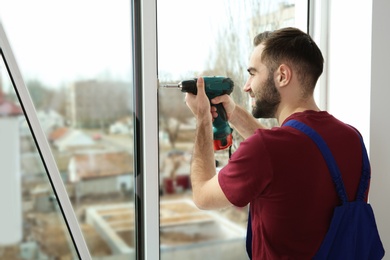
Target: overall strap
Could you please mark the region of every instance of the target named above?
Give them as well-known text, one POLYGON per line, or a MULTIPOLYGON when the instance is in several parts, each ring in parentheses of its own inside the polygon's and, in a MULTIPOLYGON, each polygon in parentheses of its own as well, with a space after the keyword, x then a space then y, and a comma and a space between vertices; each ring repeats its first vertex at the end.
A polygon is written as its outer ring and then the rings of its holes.
MULTIPOLYGON (((363 162, 362 167, 362 175, 360 180, 359 187, 357 194, 357 200, 361 200, 362 201, 364 200, 366 196, 366 192, 368 188, 371 176, 371 168, 366 149, 362 136, 358 133, 361 142, 362 150, 362 158, 363 162)), ((353 128, 355 131, 357 130, 353 128)))
MULTIPOLYGON (((301 131, 308 135, 317 145, 321 151, 330 171, 333 180, 336 186, 336 189, 339 196, 343 203, 348 201, 347 195, 345 189, 344 184, 342 180, 340 172, 334 159, 327 145, 320 135, 313 129, 303 123, 296 120, 291 120, 284 124, 284 126, 289 126, 301 131)), ((356 201, 364 201, 370 178, 370 165, 365 145, 362 137, 358 131, 355 128, 351 127, 356 131, 359 137, 361 143, 362 149, 362 174, 360 179, 359 186, 356 197, 356 201)))
POLYGON ((332 154, 330 150, 325 142, 322 138, 315 130, 308 126, 296 120, 291 120, 286 123, 282 126, 289 126, 301 131, 310 137, 316 144, 320 150, 325 160, 336 188, 336 190, 343 204, 349 201, 345 189, 344 184, 342 180, 340 172, 332 154))

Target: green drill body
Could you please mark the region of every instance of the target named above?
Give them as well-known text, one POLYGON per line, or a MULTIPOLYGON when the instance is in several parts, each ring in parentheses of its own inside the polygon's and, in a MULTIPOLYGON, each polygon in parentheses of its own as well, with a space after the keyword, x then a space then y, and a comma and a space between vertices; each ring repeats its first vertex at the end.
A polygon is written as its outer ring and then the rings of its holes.
MULTIPOLYGON (((232 129, 229 125, 226 112, 222 104, 212 105, 217 108, 218 117, 214 119, 213 124, 214 150, 222 150, 227 148, 232 145, 232 129)), ((210 100, 214 98, 225 94, 229 95, 232 93, 234 86, 234 82, 229 78, 221 76, 215 76, 211 77, 203 77, 205 86, 205 91, 207 96, 210 100)), ((196 87, 197 80, 195 77, 194 79, 182 81, 179 85, 182 92, 188 92, 197 95, 197 85, 196 87)))

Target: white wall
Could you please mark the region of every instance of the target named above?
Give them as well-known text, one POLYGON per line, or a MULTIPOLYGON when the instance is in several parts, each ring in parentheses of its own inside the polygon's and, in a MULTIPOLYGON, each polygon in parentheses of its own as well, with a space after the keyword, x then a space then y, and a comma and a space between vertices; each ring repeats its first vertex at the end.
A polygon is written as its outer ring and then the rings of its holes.
POLYGON ((21 190, 20 161, 18 121, 16 117, 0 117, 0 127, 1 131, 0 138, 0 165, 1 169, 0 178, 0 206, 1 210, 0 233, 0 246, 16 244, 20 242, 22 238, 22 213, 21 190))
POLYGON ((328 108, 329 112, 345 122, 357 127, 363 135, 371 160, 372 174, 370 196, 370 202, 373 206, 380 234, 386 250, 390 253, 390 209, 388 199, 390 195, 390 162, 389 158, 390 152, 390 138, 388 134, 390 127, 390 123, 387 119, 386 111, 390 111, 390 89, 387 85, 386 79, 390 72, 388 64, 390 60, 390 53, 387 47, 390 46, 390 40, 387 26, 390 22, 390 17, 388 13, 390 9, 390 0, 345 0, 341 1, 331 0, 329 10, 329 33, 328 38, 329 54, 327 63, 328 69, 328 108))
POLYGON ((364 0, 346 0, 340 1, 332 0, 329 9, 328 59, 325 63, 328 70, 328 111, 341 120, 358 128, 365 140, 368 149, 369 149, 370 115, 370 89, 371 67, 371 17, 372 1, 364 0))
POLYGON ((371 87, 371 110, 370 133, 371 148, 370 153, 372 172, 373 176, 371 186, 370 199, 375 211, 377 222, 384 245, 387 250, 387 255, 386 259, 390 259, 390 205, 389 201, 390 195, 390 137, 389 133, 390 125, 388 113, 390 110, 390 90, 389 83, 387 79, 390 75, 390 52, 389 48, 390 44, 390 38, 388 25, 390 24, 390 1, 386 0, 373 0, 372 31, 372 48, 371 87))

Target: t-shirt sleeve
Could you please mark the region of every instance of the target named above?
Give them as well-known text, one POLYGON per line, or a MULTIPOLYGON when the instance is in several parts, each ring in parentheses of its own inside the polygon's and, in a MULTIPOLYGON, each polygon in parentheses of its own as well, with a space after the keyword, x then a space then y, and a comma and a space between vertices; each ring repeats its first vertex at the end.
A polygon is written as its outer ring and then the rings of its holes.
POLYGON ((241 207, 246 205, 255 198, 261 195, 264 190, 272 180, 272 170, 270 156, 262 140, 260 132, 256 132, 254 135, 241 142, 240 146, 232 155, 228 163, 218 174, 219 183, 226 197, 233 205, 241 207))

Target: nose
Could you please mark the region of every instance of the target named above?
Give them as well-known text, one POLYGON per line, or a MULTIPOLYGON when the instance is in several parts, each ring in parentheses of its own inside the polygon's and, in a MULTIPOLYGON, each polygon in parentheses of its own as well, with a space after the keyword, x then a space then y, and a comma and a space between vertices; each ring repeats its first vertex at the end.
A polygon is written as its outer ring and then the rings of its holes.
POLYGON ((245 92, 249 92, 251 89, 250 84, 250 80, 248 79, 243 88, 243 89, 245 92))

